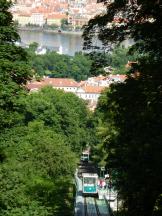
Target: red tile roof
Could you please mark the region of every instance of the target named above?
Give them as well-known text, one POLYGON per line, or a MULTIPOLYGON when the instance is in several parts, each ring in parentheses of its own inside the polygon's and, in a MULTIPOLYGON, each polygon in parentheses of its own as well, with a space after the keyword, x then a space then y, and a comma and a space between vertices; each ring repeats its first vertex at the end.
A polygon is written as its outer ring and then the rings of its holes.
POLYGON ((97 94, 98 92, 98 94, 102 92, 103 91, 105 87, 91 86, 84 86, 83 88, 86 93, 90 93, 97 94))
POLYGON ((46 85, 46 84, 42 82, 34 81, 35 82, 31 82, 26 85, 27 89, 29 90, 40 89, 46 85))
POLYGON ((48 19, 60 19, 67 18, 67 15, 65 14, 50 14, 52 15, 48 15, 47 18, 48 19))
POLYGON ((77 87, 79 86, 79 82, 78 84, 75 80, 72 79, 60 78, 47 78, 43 79, 43 80, 39 82, 37 81, 33 81, 27 84, 27 89, 30 90, 36 89, 40 89, 45 86, 61 87, 77 87))
POLYGON ((66 78, 46 78, 45 77, 44 82, 48 84, 46 85, 51 85, 57 87, 78 87, 79 85, 75 80, 66 78))
POLYGON ((86 83, 86 81, 82 81, 82 79, 79 84, 79 86, 84 86, 86 83))

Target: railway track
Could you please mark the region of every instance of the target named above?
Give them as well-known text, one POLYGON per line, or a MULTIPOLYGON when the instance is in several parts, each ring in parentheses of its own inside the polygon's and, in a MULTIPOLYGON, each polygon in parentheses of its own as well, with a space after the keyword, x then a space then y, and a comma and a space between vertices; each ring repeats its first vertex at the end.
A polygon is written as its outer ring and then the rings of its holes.
POLYGON ((100 216, 99 211, 98 213, 98 209, 96 205, 95 198, 91 197, 86 197, 84 198, 85 208, 85 216, 100 216))
POLYGON ((82 173, 97 173, 97 169, 96 165, 91 162, 80 162, 79 166, 78 167, 78 176, 81 177, 82 175, 82 173))
POLYGON ((103 200, 96 199, 95 202, 96 200, 96 205, 98 209, 99 215, 102 216, 110 216, 110 211, 108 210, 110 210, 107 204, 107 202, 104 198, 103 200))
POLYGON ((105 200, 100 200, 96 198, 92 197, 84 197, 84 206, 85 210, 84 213, 85 211, 85 216, 110 216, 109 212, 109 208, 108 210, 105 200))
POLYGON ((94 195, 97 195, 92 189, 95 184, 96 187, 96 184, 93 179, 93 181, 92 182, 92 177, 95 173, 97 176, 97 168, 94 163, 90 162, 85 162, 81 161, 78 165, 78 169, 76 177, 80 183, 80 191, 82 191, 82 194, 80 194, 80 201, 77 200, 77 209, 75 216, 110 216, 108 207, 104 199, 102 200, 97 199, 94 195), (89 176, 85 176, 86 173, 89 176), (82 203, 82 206, 79 205, 82 203), (89 187, 88 189, 86 188, 89 187))

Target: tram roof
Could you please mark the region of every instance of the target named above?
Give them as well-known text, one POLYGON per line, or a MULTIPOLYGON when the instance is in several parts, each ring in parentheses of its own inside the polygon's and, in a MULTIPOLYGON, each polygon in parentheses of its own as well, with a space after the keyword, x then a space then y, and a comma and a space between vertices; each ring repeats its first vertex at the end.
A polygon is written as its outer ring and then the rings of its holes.
POLYGON ((89 151, 83 151, 82 154, 89 154, 89 151))
POLYGON ((86 148, 88 149, 84 149, 82 153, 82 154, 87 153, 89 154, 90 152, 90 148, 86 148))
POLYGON ((94 177, 94 178, 98 177, 98 174, 96 173, 82 173, 82 176, 83 178, 88 177, 94 177))
POLYGON ((89 151, 91 150, 87 149, 83 151, 82 154, 86 154, 84 153, 88 154, 91 152, 89 151))

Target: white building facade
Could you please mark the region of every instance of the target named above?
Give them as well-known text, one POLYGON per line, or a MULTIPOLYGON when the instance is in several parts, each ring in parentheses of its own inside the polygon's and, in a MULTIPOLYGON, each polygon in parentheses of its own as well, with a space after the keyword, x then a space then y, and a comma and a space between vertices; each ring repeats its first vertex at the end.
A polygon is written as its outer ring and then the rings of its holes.
POLYGON ((97 104, 97 103, 102 91, 107 87, 113 82, 122 82, 126 79, 126 75, 113 75, 109 77, 100 76, 96 77, 92 77, 85 81, 82 81, 79 83, 72 79, 62 78, 50 78, 46 77, 41 81, 40 82, 36 81, 31 82, 27 84, 27 88, 30 92, 34 92, 37 91, 46 86, 51 86, 55 89, 59 89, 64 91, 67 92, 71 92, 75 94, 80 98, 88 102, 88 107, 92 110, 94 110, 97 104))

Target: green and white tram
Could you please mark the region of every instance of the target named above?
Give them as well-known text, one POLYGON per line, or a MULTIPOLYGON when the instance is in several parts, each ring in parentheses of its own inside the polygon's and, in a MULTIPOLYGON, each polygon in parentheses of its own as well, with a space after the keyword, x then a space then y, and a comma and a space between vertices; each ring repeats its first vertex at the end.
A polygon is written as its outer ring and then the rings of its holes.
POLYGON ((82 152, 81 161, 86 162, 90 161, 89 160, 90 153, 90 149, 87 149, 82 152))
POLYGON ((82 173, 82 191, 83 195, 97 195, 98 193, 98 175, 95 173, 82 173))

